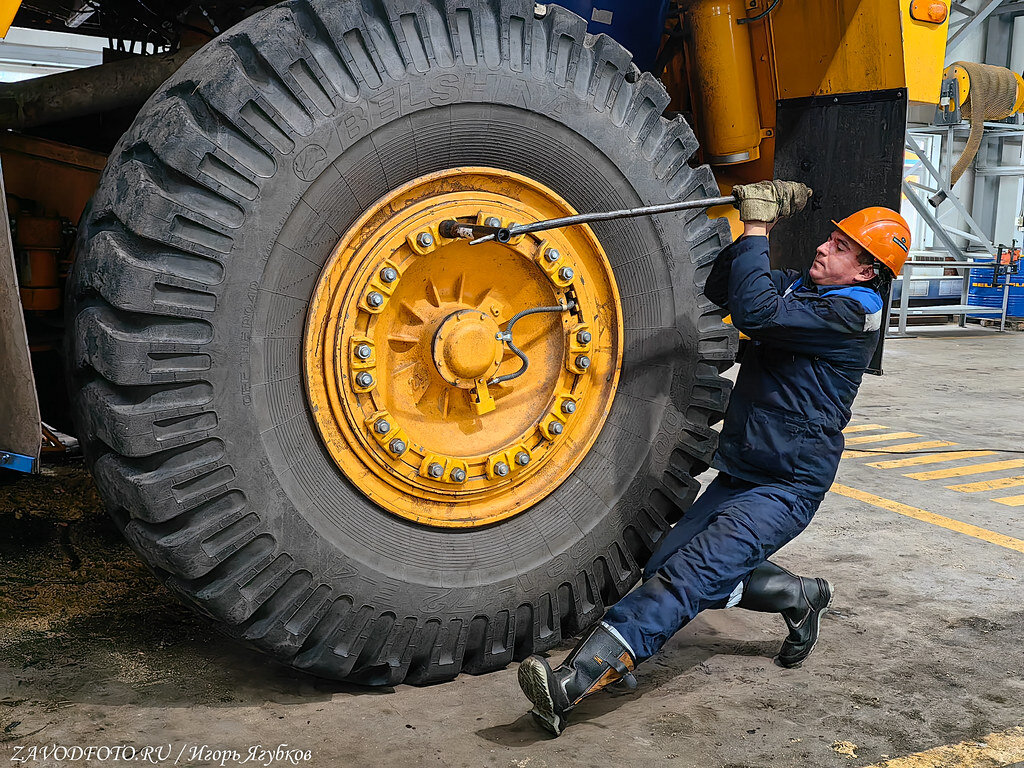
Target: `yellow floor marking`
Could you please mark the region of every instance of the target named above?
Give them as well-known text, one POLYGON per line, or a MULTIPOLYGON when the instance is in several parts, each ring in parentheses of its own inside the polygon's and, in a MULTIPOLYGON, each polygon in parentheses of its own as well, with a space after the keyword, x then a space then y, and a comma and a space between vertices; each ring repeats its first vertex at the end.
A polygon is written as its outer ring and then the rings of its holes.
POLYGON ((1010 768, 1024 759, 1024 728, 1016 727, 1003 732, 990 734, 979 739, 938 747, 914 754, 877 763, 865 768, 952 768, 956 766, 963 768, 1010 768))
POLYGON ((847 434, 859 432, 872 431, 882 429, 889 429, 885 426, 876 424, 859 424, 855 425, 849 425, 842 431, 847 434))
POLYGON ((880 435, 868 435, 849 438, 845 440, 845 445, 855 445, 909 438, 921 437, 921 435, 909 432, 896 432, 880 435))
POLYGON ((945 462, 960 459, 995 455, 996 451, 961 451, 955 452, 933 454, 879 462, 868 463, 867 466, 886 469, 945 462))
POLYGON ((916 508, 836 483, 829 490, 841 495, 922 521, 995 544, 1024 554, 1024 540, 1018 539, 916 508))
POLYGON ((946 486, 947 488, 958 491, 969 493, 985 491, 991 491, 1013 487, 1024 486, 1024 476, 1011 477, 946 486))
POLYGON ((992 500, 1005 505, 1016 507, 1024 505, 1024 495, 1017 495, 1015 496, 996 498, 992 500))
POLYGON ((944 469, 905 474, 904 476, 919 480, 930 480, 984 473, 1024 467, 1024 458, 1004 461, 984 463, 944 469))
POLYGON ((933 440, 889 446, 875 450, 856 450, 844 451, 841 458, 852 458, 868 456, 877 456, 897 452, 905 452, 953 446, 958 444, 939 440, 933 440))

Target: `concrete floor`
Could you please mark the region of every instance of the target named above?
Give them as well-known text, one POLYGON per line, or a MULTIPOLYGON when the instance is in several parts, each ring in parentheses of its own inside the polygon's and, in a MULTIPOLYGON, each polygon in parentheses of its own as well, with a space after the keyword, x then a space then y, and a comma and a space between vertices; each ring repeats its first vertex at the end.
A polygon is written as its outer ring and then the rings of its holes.
MULTIPOLYGON (((556 741, 535 728, 516 686, 514 669, 431 687, 369 690, 298 676, 223 638, 155 584, 97 514, 97 501, 79 468, 55 468, 42 478, 0 483, 0 522, 18 536, 0 544, 0 759, 5 765, 31 745, 165 745, 183 765, 218 764, 208 759, 189 760, 189 750, 201 745, 248 754, 252 744, 311 750, 313 766, 497 766, 513 768, 577 765, 722 767, 789 766, 864 766, 943 744, 975 739, 1024 724, 1024 701, 1020 641, 1024 633, 1024 550, 1024 509, 993 500, 1024 494, 1024 486, 956 491, 945 486, 1024 475, 1020 419, 1024 409, 1024 334, 941 329, 888 343, 884 378, 867 377, 856 407, 854 425, 881 425, 848 434, 848 439, 906 432, 920 434, 848 447, 898 450, 907 443, 945 441, 952 450, 991 450, 997 453, 919 466, 882 468, 869 465, 903 456, 854 456, 843 460, 838 481, 860 498, 830 493, 809 530, 780 554, 779 561, 799 572, 827 576, 839 590, 818 648, 804 669, 782 670, 770 662, 784 631, 780 618, 736 610, 708 612, 678 634, 661 655, 640 667, 638 691, 595 696, 577 709, 574 726, 556 741), (1006 461, 1020 462, 985 472, 949 478, 914 479, 908 473, 1006 461), (978 527, 958 532, 956 521, 978 527)), ((981 760, 930 765, 1001 765, 981 760)), ((37 760, 26 765, 69 765, 37 760)))

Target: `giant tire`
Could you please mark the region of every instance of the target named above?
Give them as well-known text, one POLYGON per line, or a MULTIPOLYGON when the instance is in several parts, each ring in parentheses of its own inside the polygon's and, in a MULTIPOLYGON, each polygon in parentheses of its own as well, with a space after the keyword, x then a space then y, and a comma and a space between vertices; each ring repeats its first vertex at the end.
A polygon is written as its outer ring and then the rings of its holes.
POLYGON ((635 583, 643 563, 669 525, 691 503, 699 485, 692 477, 709 462, 729 390, 719 373, 734 359, 735 337, 700 291, 711 262, 728 237, 727 225, 697 212, 608 223, 594 227, 616 271, 625 327, 625 354, 618 393, 597 442, 570 478, 529 510, 495 525, 457 530, 420 526, 376 507, 346 480, 322 446, 302 388, 302 327, 313 284, 341 233, 377 198, 416 176, 459 165, 501 167, 540 180, 580 210, 599 210, 719 194, 709 169, 689 165, 696 143, 685 122, 661 117, 669 99, 658 81, 637 71, 624 49, 606 36, 588 37, 582 19, 554 5, 536 18, 534 3, 520 0, 384 0, 372 3, 296 0, 261 12, 204 47, 149 101, 114 151, 81 230, 80 252, 71 280, 71 377, 76 418, 100 492, 132 545, 171 589, 232 633, 290 665, 323 676, 372 684, 435 681, 490 670, 557 644, 588 626, 635 583))

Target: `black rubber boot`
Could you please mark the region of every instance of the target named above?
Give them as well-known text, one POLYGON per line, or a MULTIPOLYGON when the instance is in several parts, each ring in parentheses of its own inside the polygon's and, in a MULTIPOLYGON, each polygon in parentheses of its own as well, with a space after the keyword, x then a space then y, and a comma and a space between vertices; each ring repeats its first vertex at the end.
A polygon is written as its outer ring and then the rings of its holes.
POLYGON ((635 666, 635 660, 624 645, 599 623, 587 633, 561 665, 553 670, 544 658, 535 655, 527 658, 518 667, 519 686, 535 706, 531 712, 542 726, 559 736, 565 727, 566 716, 583 698, 612 683, 622 681, 635 688, 635 680, 631 673, 635 666))
POLYGON ((799 667, 811 653, 818 639, 822 617, 826 614, 834 595, 834 588, 826 579, 800 577, 767 560, 752 572, 744 588, 739 607, 761 612, 780 612, 789 628, 789 634, 775 659, 776 663, 787 668, 799 667))

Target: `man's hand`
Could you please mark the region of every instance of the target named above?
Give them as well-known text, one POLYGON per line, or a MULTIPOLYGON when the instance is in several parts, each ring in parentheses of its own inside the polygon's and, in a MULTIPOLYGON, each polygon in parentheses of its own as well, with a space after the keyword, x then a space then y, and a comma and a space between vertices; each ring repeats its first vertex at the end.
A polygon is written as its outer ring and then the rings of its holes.
POLYGON ((741 222, 760 222, 771 223, 782 217, 789 216, 803 209, 814 192, 808 187, 798 182, 774 180, 734 186, 733 192, 739 202, 738 206, 741 222))
POLYGON ((806 206, 813 194, 813 190, 802 183, 782 180, 772 180, 772 184, 775 188, 780 207, 779 214, 780 218, 789 216, 799 212, 806 206))

